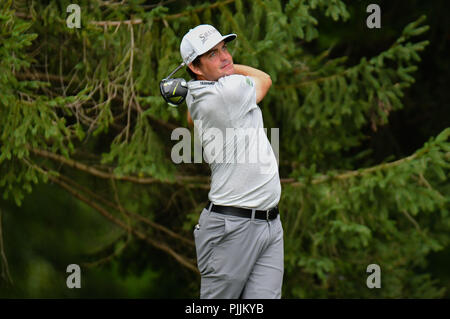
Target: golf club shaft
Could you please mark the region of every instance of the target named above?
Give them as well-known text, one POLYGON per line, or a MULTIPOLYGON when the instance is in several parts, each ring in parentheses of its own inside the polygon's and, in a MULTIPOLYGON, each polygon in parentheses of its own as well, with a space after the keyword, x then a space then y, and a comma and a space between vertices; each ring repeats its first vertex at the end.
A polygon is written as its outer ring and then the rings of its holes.
POLYGON ((170 73, 168 77, 165 79, 170 79, 173 74, 174 74, 181 68, 186 64, 184 62, 180 64, 174 71, 170 73))

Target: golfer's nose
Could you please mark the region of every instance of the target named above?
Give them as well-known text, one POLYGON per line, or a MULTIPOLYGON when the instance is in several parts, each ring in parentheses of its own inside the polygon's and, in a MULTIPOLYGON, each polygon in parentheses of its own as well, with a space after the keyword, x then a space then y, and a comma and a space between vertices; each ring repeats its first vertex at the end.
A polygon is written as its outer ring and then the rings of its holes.
POLYGON ((228 60, 230 57, 230 55, 228 51, 226 50, 220 52, 220 57, 221 61, 228 60))

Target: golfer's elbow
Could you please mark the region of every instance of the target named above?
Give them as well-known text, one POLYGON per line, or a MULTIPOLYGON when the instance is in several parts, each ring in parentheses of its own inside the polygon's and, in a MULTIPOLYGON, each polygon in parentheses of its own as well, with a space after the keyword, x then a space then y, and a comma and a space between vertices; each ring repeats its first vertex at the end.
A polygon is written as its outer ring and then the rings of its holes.
POLYGON ((272 85, 272 80, 270 76, 271 75, 267 75, 266 79, 265 80, 267 89, 266 90, 268 91, 272 85))
POLYGON ((272 80, 270 75, 262 71, 263 75, 261 78, 262 88, 264 97, 266 95, 270 88, 272 84, 272 80))
POLYGON ((265 97, 269 90, 272 84, 272 81, 270 75, 266 74, 265 74, 263 78, 261 79, 260 86, 257 90, 257 100, 256 102, 258 103, 265 97))

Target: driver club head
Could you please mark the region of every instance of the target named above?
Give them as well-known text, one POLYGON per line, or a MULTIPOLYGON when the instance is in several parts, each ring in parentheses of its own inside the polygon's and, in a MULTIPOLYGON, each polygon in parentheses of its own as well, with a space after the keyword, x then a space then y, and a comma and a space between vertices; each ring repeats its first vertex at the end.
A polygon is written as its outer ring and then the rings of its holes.
POLYGON ((160 83, 160 91, 162 96, 168 104, 175 107, 183 103, 186 97, 188 91, 187 82, 182 78, 175 78, 171 79, 163 79, 160 83))

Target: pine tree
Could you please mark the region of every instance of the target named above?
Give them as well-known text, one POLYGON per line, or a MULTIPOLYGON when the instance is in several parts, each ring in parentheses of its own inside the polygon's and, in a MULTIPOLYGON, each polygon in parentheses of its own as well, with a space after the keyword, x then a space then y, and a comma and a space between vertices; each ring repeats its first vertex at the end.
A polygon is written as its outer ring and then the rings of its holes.
POLYGON ((209 172, 206 164, 175 165, 170 159, 172 129, 187 126, 185 104, 177 108, 168 107, 159 94, 159 81, 181 62, 179 47, 182 35, 195 25, 205 23, 214 25, 224 34, 237 33, 238 37, 230 47, 235 62, 260 68, 271 75, 274 86, 261 104, 265 127, 280 127, 280 164, 292 169, 282 179, 281 215, 285 237, 285 266, 284 297, 299 298, 330 297, 442 297, 445 291, 430 275, 421 272, 429 253, 443 249, 449 242, 450 219, 448 212, 449 127, 429 140, 411 156, 372 163, 369 149, 349 156, 349 151, 362 145, 365 138, 363 127, 375 128, 388 124, 390 113, 405 107, 402 100, 405 90, 413 84, 421 52, 429 42, 416 40, 427 32, 424 16, 408 24, 389 48, 374 56, 361 58, 358 64, 349 65, 345 57, 329 58, 331 48, 317 56, 301 44, 313 43, 321 37, 319 14, 338 23, 351 19, 347 4, 342 1, 296 0, 285 2, 277 0, 253 1, 229 0, 206 3, 199 1, 151 4, 136 0, 121 5, 112 1, 80 1, 82 25, 80 29, 66 27, 68 1, 51 1, 47 5, 25 1, 2 2, 0 9, 0 188, 5 199, 12 197, 19 206, 26 193, 48 181, 55 183, 92 208, 118 227, 169 255, 184 269, 197 273, 191 230, 206 202, 209 188, 209 172), (381 266, 382 289, 368 289, 366 267, 375 263, 381 266))

